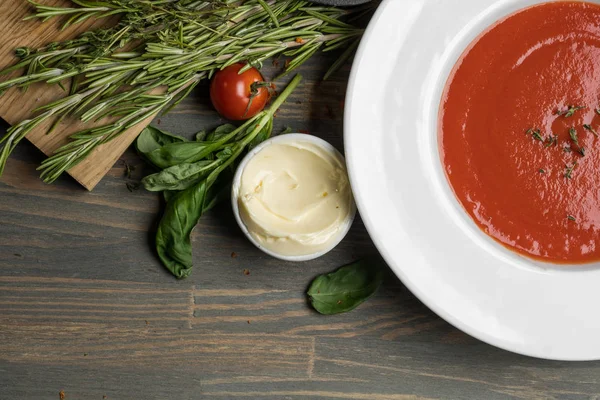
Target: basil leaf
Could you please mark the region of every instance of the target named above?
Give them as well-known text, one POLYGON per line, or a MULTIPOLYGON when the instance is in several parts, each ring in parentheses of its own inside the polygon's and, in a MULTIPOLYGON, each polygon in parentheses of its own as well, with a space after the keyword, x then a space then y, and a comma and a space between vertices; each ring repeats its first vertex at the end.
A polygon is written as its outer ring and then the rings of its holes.
POLYGON ((231 133, 235 130, 238 129, 233 125, 229 124, 225 124, 218 127, 212 132, 206 136, 206 141, 213 141, 218 140, 223 137, 231 133))
POLYGON ((205 203, 204 207, 203 212, 206 212, 210 210, 220 203, 230 199, 231 190, 233 174, 226 173, 225 171, 224 176, 220 176, 217 181, 209 190, 205 203))
POLYGON ((188 188, 199 181, 206 178, 210 173, 221 164, 221 160, 214 161, 208 160, 204 160, 193 163, 184 163, 167 168, 158 173, 153 174, 145 177, 142 182, 146 190, 150 191, 177 190, 183 190, 188 188))
MULTIPOLYGON (((161 169, 167 168, 184 163, 194 163, 207 158, 214 159, 212 153, 220 150, 230 141, 235 138, 237 127, 227 124, 219 127, 210 134, 206 136, 206 140, 190 142, 186 141, 173 141, 157 147, 157 143, 152 144, 144 143, 143 150, 150 150, 143 152, 144 156, 153 164, 161 169)), ((245 133, 245 130, 240 131, 245 133)))
POLYGON ((199 132, 195 135, 196 141, 212 141, 217 140, 222 137, 227 135, 235 130, 237 128, 233 125, 229 124, 225 124, 216 128, 213 132, 209 133, 207 131, 203 130, 199 132))
POLYGON ((172 191, 166 190, 164 191, 163 192, 163 197, 166 203, 170 202, 180 191, 172 191))
POLYGON ((382 269, 379 262, 374 262, 359 261, 343 267, 334 272, 317 277, 312 283, 307 293, 311 304, 319 313, 329 315, 347 312, 354 309, 374 294, 382 283, 383 276, 382 269))
POLYGON ((220 147, 220 144, 211 142, 175 142, 163 146, 150 152, 145 154, 146 158, 155 165, 161 169, 184 163, 192 163, 201 160, 220 147))
POLYGON ((234 152, 234 149, 230 146, 228 146, 226 147, 218 153, 216 155, 217 159, 224 160, 225 160, 232 156, 234 152))
POLYGON ((191 234, 198 221, 202 215, 209 185, 206 179, 197 184, 177 194, 167 203, 167 207, 158 227, 156 238, 156 246, 159 257, 166 268, 176 277, 180 279, 189 276, 192 270, 192 257, 191 234))
POLYGON ((203 130, 199 132, 195 135, 196 142, 197 141, 204 141, 208 133, 204 130, 203 130))
POLYGON ((155 152, 159 151, 163 147, 175 143, 185 143, 186 139, 161 130, 152 126, 148 126, 141 132, 136 141, 136 149, 145 159, 159 169, 164 168, 163 164, 156 161, 152 155, 155 152))
POLYGON ((159 257, 166 268, 176 277, 180 279, 188 277, 192 271, 192 257, 191 234, 194 228, 203 214, 228 197, 231 189, 230 176, 218 179, 216 183, 211 185, 210 179, 206 179, 189 188, 184 191, 178 192, 165 191, 165 197, 168 192, 167 207, 159 225, 156 237, 156 246, 159 257))
POLYGON ((152 126, 148 126, 141 132, 136 141, 136 147, 139 152, 143 154, 151 152, 167 144, 178 142, 183 142, 187 141, 183 138, 169 133, 152 126))

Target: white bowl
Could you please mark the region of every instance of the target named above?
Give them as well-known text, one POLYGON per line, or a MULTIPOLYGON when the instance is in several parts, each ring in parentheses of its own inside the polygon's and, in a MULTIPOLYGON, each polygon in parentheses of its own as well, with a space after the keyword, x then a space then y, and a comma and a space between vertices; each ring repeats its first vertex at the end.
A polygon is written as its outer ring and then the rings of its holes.
POLYGON ((408 288, 425 304, 444 319, 474 337, 501 348, 530 356, 559 360, 600 360, 600 318, 596 318, 600 295, 600 264, 566 267, 543 263, 521 256, 503 247, 481 231, 458 203, 445 176, 439 154, 437 135, 438 111, 447 78, 465 48, 482 32, 495 22, 518 10, 546 0, 405 0, 384 0, 371 22, 355 58, 346 101, 344 135, 348 169, 355 197, 362 219, 374 242, 391 268, 408 288))
POLYGON ((236 220, 241 229, 249 240, 258 248, 270 256, 286 261, 300 262, 312 260, 322 256, 334 249, 343 239, 349 231, 355 218, 356 212, 356 207, 352 198, 350 211, 346 219, 341 226, 338 235, 327 248, 311 254, 294 256, 280 254, 264 247, 252 236, 242 219, 240 213, 238 201, 241 178, 246 166, 251 159, 262 150, 270 145, 294 142, 308 142, 320 147, 334 156, 339 159, 341 163, 345 165, 345 159, 339 151, 329 143, 315 136, 298 133, 292 133, 274 137, 265 141, 253 149, 247 154, 238 167, 233 180, 231 199, 233 209, 236 220))

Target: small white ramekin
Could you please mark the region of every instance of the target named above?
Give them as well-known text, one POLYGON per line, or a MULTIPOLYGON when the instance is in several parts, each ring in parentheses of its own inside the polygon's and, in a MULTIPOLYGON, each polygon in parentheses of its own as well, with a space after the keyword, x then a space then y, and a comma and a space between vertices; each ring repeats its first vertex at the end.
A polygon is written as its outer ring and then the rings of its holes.
POLYGON ((235 217, 238 224, 246 236, 254 245, 265 253, 273 257, 286 261, 299 262, 312 260, 320 257, 331 251, 342 241, 349 231, 356 216, 356 208, 353 197, 351 200, 351 208, 346 220, 342 223, 337 237, 332 241, 330 246, 318 252, 311 254, 296 256, 282 255, 263 247, 250 233, 242 219, 240 213, 238 201, 241 178, 246 166, 251 159, 264 148, 271 145, 293 142, 308 142, 317 145, 333 155, 337 158, 345 165, 345 159, 339 151, 329 143, 317 137, 307 134, 295 133, 291 133, 274 137, 263 142, 248 153, 239 165, 233 180, 231 197, 232 205, 235 217))

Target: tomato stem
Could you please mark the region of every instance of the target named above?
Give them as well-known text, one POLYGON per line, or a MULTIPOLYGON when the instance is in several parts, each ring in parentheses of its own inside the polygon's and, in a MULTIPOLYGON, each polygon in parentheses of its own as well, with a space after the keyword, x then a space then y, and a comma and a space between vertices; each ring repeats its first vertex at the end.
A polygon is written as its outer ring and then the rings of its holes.
POLYGON ((267 88, 268 93, 270 98, 274 93, 274 84, 264 81, 259 81, 257 82, 253 82, 250 87, 250 92, 249 101, 243 115, 244 119, 246 117, 251 107, 253 101, 255 97, 259 95, 262 88, 267 88))

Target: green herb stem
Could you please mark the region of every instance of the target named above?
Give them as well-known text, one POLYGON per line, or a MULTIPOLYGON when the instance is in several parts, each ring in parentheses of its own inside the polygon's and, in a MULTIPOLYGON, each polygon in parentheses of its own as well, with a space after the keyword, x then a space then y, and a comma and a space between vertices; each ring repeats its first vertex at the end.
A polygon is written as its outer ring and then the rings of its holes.
MULTIPOLYGON (((42 171, 41 177, 45 183, 53 183, 61 174, 77 165, 85 159, 96 147, 109 142, 120 136, 125 131, 156 114, 171 103, 177 95, 186 90, 189 85, 193 85, 203 78, 205 74, 197 74, 186 83, 174 91, 161 96, 156 96, 156 102, 144 103, 135 106, 116 122, 76 133, 70 136, 70 142, 56 150, 54 154, 43 162, 37 169, 42 171)), ((85 118, 88 120, 101 111, 94 109, 94 114, 85 118)))
POLYGON ((568 109, 563 111, 559 110, 556 113, 556 115, 565 117, 566 118, 572 117, 576 112, 586 108, 583 106, 568 106, 568 109))
POLYGON ((589 131, 597 137, 599 136, 597 132, 592 126, 588 124, 585 124, 583 125, 584 129, 585 129, 589 131))
POLYGON ((575 143, 578 147, 579 145, 578 137, 577 133, 577 130, 573 127, 569 129, 569 133, 570 137, 574 144, 575 143))
POLYGON ((566 170, 565 173, 565 178, 570 179, 572 179, 572 174, 574 170, 578 164, 577 162, 574 162, 571 166, 567 165, 565 165, 566 170))

